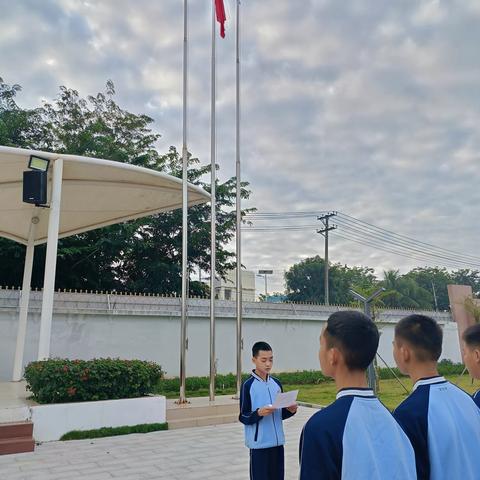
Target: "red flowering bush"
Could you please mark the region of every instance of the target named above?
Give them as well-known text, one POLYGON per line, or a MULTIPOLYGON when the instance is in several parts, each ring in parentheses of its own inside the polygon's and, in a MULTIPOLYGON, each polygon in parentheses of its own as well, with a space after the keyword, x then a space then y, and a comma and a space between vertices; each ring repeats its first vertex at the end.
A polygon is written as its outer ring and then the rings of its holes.
POLYGON ((27 382, 27 387, 33 394, 33 399, 40 403, 59 403, 100 400, 141 397, 153 392, 156 385, 163 376, 161 368, 157 363, 138 360, 107 359, 80 360, 54 359, 32 362, 25 367, 25 378, 27 382))

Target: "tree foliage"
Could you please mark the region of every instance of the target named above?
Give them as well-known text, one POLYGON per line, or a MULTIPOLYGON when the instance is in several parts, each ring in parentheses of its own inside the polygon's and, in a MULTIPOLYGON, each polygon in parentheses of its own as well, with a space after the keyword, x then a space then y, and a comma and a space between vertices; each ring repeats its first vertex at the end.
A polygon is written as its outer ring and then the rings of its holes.
MULTIPOLYGON (((386 290, 373 303, 378 307, 434 310, 449 310, 449 304, 447 288, 447 284, 456 284, 471 285, 474 293, 480 292, 480 272, 473 270, 455 270, 451 272, 444 268, 436 267, 417 267, 403 275, 397 270, 384 271, 382 280, 377 279, 372 268, 334 264, 329 267, 329 291, 331 304, 350 304, 354 300, 350 292, 351 288, 366 297, 382 286, 386 290), (435 305, 434 288, 437 301, 435 305)), ((324 261, 321 257, 315 256, 304 260, 292 266, 285 274, 287 299, 291 301, 324 303, 324 261)))
POLYGON ((411 277, 400 275, 398 270, 390 270, 384 272, 384 278, 381 284, 386 291, 382 294, 381 301, 384 307, 388 307, 422 309, 432 309, 433 305, 433 297, 430 291, 422 287, 411 277))
MULTIPOLYGON (((178 177, 182 176, 182 160, 176 148, 172 145, 164 155, 157 152, 156 143, 161 136, 152 129, 153 119, 145 115, 128 112, 116 104, 114 84, 108 81, 104 92, 84 98, 75 90, 62 86, 58 95, 53 101, 31 110, 19 108, 15 98, 22 89, 19 85, 9 86, 0 77, 0 144, 5 145, 108 159, 153 169, 178 177)), ((181 209, 95 230, 59 240, 58 250, 56 288, 136 291, 166 293, 179 293, 181 289, 181 266, 182 246, 181 209)), ((235 177, 216 184, 217 216, 217 269, 221 275, 234 266, 234 253, 227 250, 226 245, 233 239, 235 232, 235 177)), ((204 204, 189 208, 189 271, 200 268, 208 273, 210 265, 210 205, 204 204)), ((0 285, 21 285, 23 268, 24 247, 9 240, 0 238, 0 285)), ((210 165, 201 165, 198 159, 189 154, 189 181, 209 191, 211 186, 202 180, 210 173, 210 165)), ((32 287, 42 287, 43 281, 45 246, 36 247, 32 287)), ((208 288, 198 282, 190 282, 191 294, 206 294, 208 288)), ((242 198, 248 198, 250 193, 247 182, 242 182, 242 198)))
MULTIPOLYGON (((294 265, 285 273, 287 299, 290 301, 324 303, 325 299, 324 284, 325 264, 324 260, 320 256, 316 256, 305 259, 301 262, 294 265)), ((364 267, 355 267, 351 268, 345 265, 337 264, 329 265, 329 300, 331 304, 348 304, 352 302, 353 298, 350 292, 350 289, 365 293, 373 289, 377 283, 372 269, 364 267)))

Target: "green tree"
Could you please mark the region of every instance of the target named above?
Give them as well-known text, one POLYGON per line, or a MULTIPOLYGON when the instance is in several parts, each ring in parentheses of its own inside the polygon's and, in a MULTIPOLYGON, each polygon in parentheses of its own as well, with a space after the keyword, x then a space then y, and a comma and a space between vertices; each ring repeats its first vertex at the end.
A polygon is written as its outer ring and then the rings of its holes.
POLYGON ((435 308, 435 299, 433 295, 434 290, 436 295, 438 310, 449 310, 449 300, 448 296, 447 285, 452 283, 452 275, 446 268, 434 267, 416 267, 405 275, 405 278, 411 278, 422 288, 432 293, 433 301, 432 308, 435 308))
MULTIPOLYGON (((164 155, 157 153, 155 145, 160 135, 152 130, 153 119, 145 115, 138 115, 121 109, 114 99, 115 91, 113 83, 108 81, 104 92, 83 99, 77 91, 63 87, 54 101, 32 110, 22 110, 14 99, 21 89, 18 85, 9 86, 0 79, 0 144, 110 159, 157 170, 179 177, 182 172, 181 158, 173 145, 164 155)), ((179 293, 181 288, 181 210, 177 210, 92 231, 60 240, 58 250, 56 288, 122 290, 167 293, 179 293)), ((226 244, 233 238, 235 230, 235 177, 223 182, 217 182, 217 267, 220 274, 233 267, 234 254, 226 249, 226 244)), ((198 205, 189 209, 189 267, 192 272, 195 267, 208 272, 210 259, 210 205, 198 205)), ((24 247, 0 237, 0 285, 20 285, 23 268, 24 247)), ((208 190, 210 186, 201 181, 210 171, 210 165, 202 166, 197 158, 189 155, 189 181, 208 190)), ((41 287, 43 282, 45 247, 36 247, 32 286, 41 287)), ((197 282, 190 282, 191 294, 201 295, 208 292, 208 288, 197 282)), ((242 198, 249 197, 248 183, 242 182, 242 198)))
POLYGON ((453 284, 463 285, 467 285, 471 286, 473 292, 477 297, 480 293, 480 271, 476 270, 466 269, 460 269, 452 272, 451 276, 453 284))
POLYGON ((432 309, 433 301, 433 296, 429 291, 418 285, 414 279, 407 276, 400 275, 398 270, 384 271, 384 278, 380 285, 387 290, 381 295, 381 300, 384 306, 388 307, 403 308, 426 309, 432 309))
POLYGON ((11 85, 6 84, 0 76, 0 145, 18 147, 27 147, 46 148, 51 142, 51 133, 48 126, 44 120, 41 109, 22 109, 17 105, 15 97, 22 90, 20 85, 15 84, 11 85))
MULTIPOLYGON (((320 256, 314 256, 294 265, 286 272, 285 277, 287 287, 286 291, 288 301, 324 303, 325 298, 324 293, 324 274, 325 262, 320 256)), ((329 267, 329 299, 331 304, 350 304, 353 299, 349 289, 354 289, 363 293, 374 289, 376 284, 376 280, 372 269, 364 267, 349 267, 346 265, 334 264, 329 267)))
POLYGON ((304 260, 292 266, 285 274, 287 299, 290 301, 299 302, 315 302, 324 303, 324 261, 320 256, 315 256, 304 260))
POLYGON ((352 289, 366 297, 367 297, 379 288, 379 282, 374 273, 374 269, 369 267, 359 267, 357 266, 349 267, 346 264, 342 267, 338 266, 344 277, 346 283, 345 288, 352 289))

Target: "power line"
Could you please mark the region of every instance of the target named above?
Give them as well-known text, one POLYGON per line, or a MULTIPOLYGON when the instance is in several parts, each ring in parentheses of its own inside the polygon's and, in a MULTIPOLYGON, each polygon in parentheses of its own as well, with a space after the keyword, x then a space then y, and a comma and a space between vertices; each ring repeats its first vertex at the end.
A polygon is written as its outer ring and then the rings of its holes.
POLYGON ((440 247, 434 245, 420 240, 414 239, 405 235, 396 233, 394 232, 372 224, 341 212, 337 212, 340 217, 345 217, 354 223, 360 223, 379 231, 385 232, 394 236, 398 237, 433 248, 439 250, 443 251, 446 253, 458 255, 474 259, 480 261, 480 257, 468 254, 464 254, 451 250, 440 247))
POLYGON ((405 252, 396 250, 383 245, 366 240, 350 236, 344 233, 340 234, 335 232, 335 236, 336 236, 345 240, 354 242, 365 246, 369 246, 382 251, 403 257, 416 260, 435 265, 439 265, 446 266, 452 268, 458 268, 458 263, 453 263, 447 260, 443 260, 439 261, 435 259, 430 258, 426 256, 421 256, 414 254, 409 254, 405 252))
POLYGON ((321 210, 319 211, 314 211, 292 212, 250 212, 245 215, 245 217, 260 218, 281 218, 279 217, 287 218, 312 217, 316 217, 323 214, 328 213, 327 211, 321 210))
POLYGON ((442 254, 433 250, 431 251, 425 249, 413 243, 407 243, 409 242, 395 240, 390 237, 377 236, 373 233, 360 227, 352 226, 347 224, 343 224, 341 219, 338 220, 338 225, 347 231, 358 235, 363 236, 367 239, 373 239, 386 244, 387 245, 392 245, 398 248, 423 254, 430 257, 434 257, 443 260, 447 259, 456 262, 460 264, 464 264, 468 266, 475 265, 480 269, 480 264, 456 255, 448 255, 442 254))
POLYGON ((242 231, 246 232, 253 231, 270 231, 293 230, 314 230, 318 229, 318 225, 276 225, 274 226, 248 227, 242 227, 242 231))
MULTIPOLYGON (((341 232, 335 234, 341 238, 397 255, 409 258, 456 268, 460 266, 480 269, 480 257, 468 254, 464 254, 409 237, 380 227, 340 212, 334 212, 338 214, 337 222, 341 232)), ((304 218, 312 218, 322 212, 315 212, 253 212, 247 215, 248 221, 265 221, 292 220, 304 218)), ((314 229, 316 225, 306 224, 299 224, 265 225, 244 227, 244 231, 257 232, 306 231, 314 229)))

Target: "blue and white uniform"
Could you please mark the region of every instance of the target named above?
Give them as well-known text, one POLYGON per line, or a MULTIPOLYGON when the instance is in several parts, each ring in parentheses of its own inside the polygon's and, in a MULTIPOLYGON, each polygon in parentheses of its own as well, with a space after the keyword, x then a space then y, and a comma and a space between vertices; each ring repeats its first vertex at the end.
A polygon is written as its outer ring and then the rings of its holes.
POLYGON ((415 461, 414 451, 406 435, 383 404, 375 397, 371 389, 357 388, 340 390, 334 403, 314 414, 305 425, 300 440, 300 480, 357 480, 361 479, 376 480, 416 480, 415 461))
POLYGON ((480 390, 478 390, 473 394, 473 398, 478 407, 480 408, 480 390))
POLYGON ((480 411, 467 393, 447 381, 441 376, 421 379, 415 383, 412 394, 398 406, 394 412, 394 416, 408 436, 415 451, 418 480, 478 480, 480 476, 480 457, 479 453, 480 437, 480 411))
POLYGON ((279 380, 271 376, 264 380, 253 371, 251 375, 242 385, 240 393, 240 408, 239 421, 244 424, 245 438, 245 444, 250 450, 250 478, 257 480, 284 480, 284 457, 283 446, 285 442, 282 421, 294 415, 286 409, 276 410, 270 415, 262 417, 258 414, 258 409, 274 403, 277 393, 284 391, 279 380))
POLYGON ((285 441, 283 429, 282 420, 293 416, 287 409, 277 410, 272 414, 265 417, 259 416, 257 410, 270 404, 273 404, 278 393, 283 391, 280 381, 274 377, 268 376, 265 381, 254 372, 251 375, 242 385, 240 399, 240 410, 239 421, 245 425, 245 445, 251 449, 258 449, 274 447, 284 445, 285 441))

